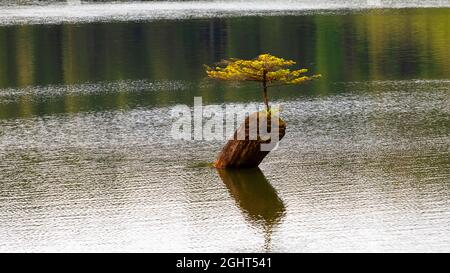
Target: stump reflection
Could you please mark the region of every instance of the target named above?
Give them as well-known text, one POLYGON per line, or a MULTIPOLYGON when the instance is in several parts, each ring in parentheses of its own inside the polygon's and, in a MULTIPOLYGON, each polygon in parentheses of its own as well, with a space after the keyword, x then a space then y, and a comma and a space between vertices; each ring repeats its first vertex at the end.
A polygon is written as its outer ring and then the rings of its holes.
POLYGON ((284 204, 278 196, 276 191, 270 184, 262 172, 259 168, 253 168, 251 169, 217 169, 219 175, 227 187, 232 197, 233 197, 243 213, 246 217, 253 225, 257 225, 263 228, 265 239, 265 249, 270 251, 271 238, 273 227, 280 222, 284 214, 285 210, 284 204))

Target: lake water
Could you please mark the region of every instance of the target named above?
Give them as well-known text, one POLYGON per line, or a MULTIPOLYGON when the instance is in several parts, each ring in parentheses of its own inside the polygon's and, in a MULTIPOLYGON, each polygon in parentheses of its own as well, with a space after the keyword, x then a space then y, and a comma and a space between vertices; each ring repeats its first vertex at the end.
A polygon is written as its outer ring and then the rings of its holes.
POLYGON ((54 1, 41 2, 23 1, 28 5, 18 6, 16 1, 6 1, 0 8, 0 251, 165 251, 210 252, 415 251, 450 252, 450 1, 382 1, 376 5, 356 1, 286 1, 276 5, 266 2, 85 3, 68 5, 54 1), (225 141, 188 141, 171 139, 170 132, 172 121, 170 112, 177 104, 193 106, 193 96, 202 96, 204 105, 243 105, 262 102, 260 87, 250 85, 232 86, 205 80, 203 66, 229 57, 252 58, 264 52, 295 60, 298 64, 324 76, 321 80, 307 85, 270 90, 270 101, 283 105, 282 117, 287 123, 287 132, 278 149, 271 152, 257 170, 219 171, 209 167, 225 141))

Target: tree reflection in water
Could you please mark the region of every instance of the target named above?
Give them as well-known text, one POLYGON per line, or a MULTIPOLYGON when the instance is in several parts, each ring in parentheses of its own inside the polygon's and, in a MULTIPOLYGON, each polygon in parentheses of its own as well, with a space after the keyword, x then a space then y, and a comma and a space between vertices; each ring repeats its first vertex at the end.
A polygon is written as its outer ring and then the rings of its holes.
POLYGON ((264 248, 270 252, 272 232, 275 226, 279 224, 285 213, 285 207, 282 201, 277 194, 276 190, 272 186, 259 168, 253 168, 251 169, 242 169, 238 170, 228 169, 218 169, 218 174, 227 187, 231 195, 235 200, 247 220, 253 225, 264 229, 265 243, 264 248))

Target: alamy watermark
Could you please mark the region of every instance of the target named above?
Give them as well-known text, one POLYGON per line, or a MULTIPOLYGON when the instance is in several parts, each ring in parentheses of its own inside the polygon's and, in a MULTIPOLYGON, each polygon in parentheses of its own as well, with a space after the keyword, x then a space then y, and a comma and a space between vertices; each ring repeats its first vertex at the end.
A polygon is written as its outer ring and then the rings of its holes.
POLYGON ((265 110, 259 109, 258 104, 236 105, 227 105, 223 107, 218 105, 211 105, 203 106, 201 97, 194 97, 194 105, 193 109, 186 105, 177 105, 171 109, 171 114, 173 121, 171 129, 171 137, 175 139, 179 139, 195 141, 212 141, 216 140, 223 141, 227 139, 244 140, 259 140, 261 143, 261 151, 269 151, 277 148, 280 137, 279 133, 280 119, 280 109, 279 105, 275 104, 271 106, 269 115, 265 110))

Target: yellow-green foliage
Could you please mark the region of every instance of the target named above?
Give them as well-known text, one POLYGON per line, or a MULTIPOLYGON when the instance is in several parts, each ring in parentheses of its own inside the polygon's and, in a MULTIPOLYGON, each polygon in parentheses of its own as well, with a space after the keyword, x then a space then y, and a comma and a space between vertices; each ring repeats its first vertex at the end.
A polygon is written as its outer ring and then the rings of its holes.
POLYGON ((210 67, 206 65, 206 72, 209 78, 221 80, 236 81, 253 81, 266 83, 268 87, 274 84, 299 84, 321 77, 320 74, 309 76, 303 75, 309 70, 305 69, 291 70, 287 68, 295 64, 295 61, 287 60, 273 56, 269 54, 262 54, 253 60, 231 59, 222 61, 223 66, 210 67))

